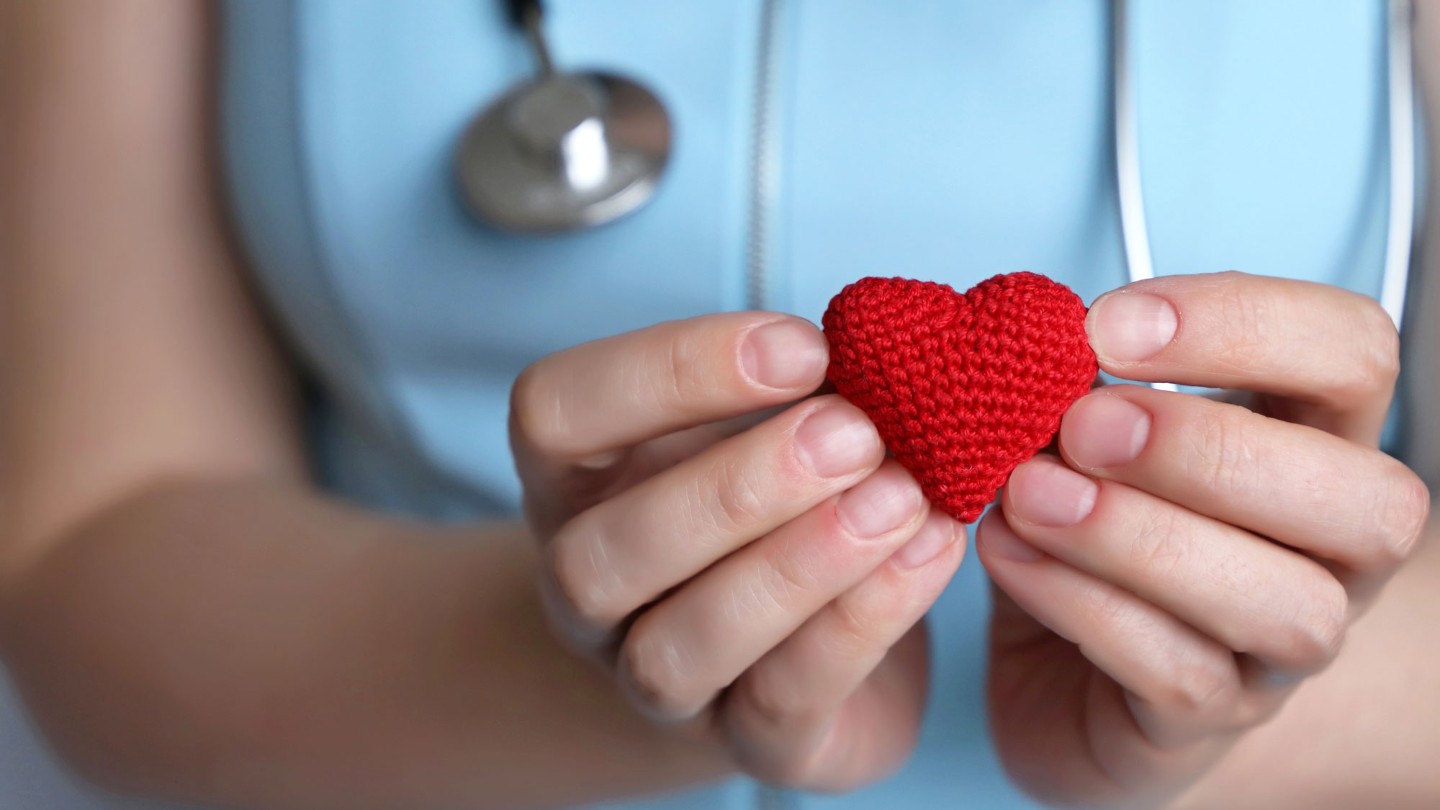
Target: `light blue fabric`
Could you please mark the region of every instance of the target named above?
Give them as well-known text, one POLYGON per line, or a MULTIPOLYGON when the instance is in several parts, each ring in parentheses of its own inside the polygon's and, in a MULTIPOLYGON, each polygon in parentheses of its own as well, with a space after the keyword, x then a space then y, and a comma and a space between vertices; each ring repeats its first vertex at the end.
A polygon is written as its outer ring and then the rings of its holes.
MULTIPOLYGON (((342 495, 382 508, 452 519, 507 513, 519 497, 504 434, 508 384, 522 367, 549 352, 616 332, 742 305, 751 98, 758 31, 758 0, 549 0, 552 50, 563 65, 598 66, 640 77, 666 101, 674 116, 677 152, 654 204, 615 226, 562 237, 519 238, 476 227, 458 206, 450 174, 450 152, 468 116, 529 70, 526 51, 490 1, 238 0, 225 9, 224 135, 234 211, 263 288, 323 385, 315 448, 328 483, 342 495)), ((831 295, 860 275, 893 274, 946 281, 962 289, 994 273, 1029 268, 1070 284, 1087 300, 1125 282, 1115 202, 1108 87, 1109 8, 1102 0, 795 0, 784 5, 780 57, 779 202, 775 214, 774 307, 817 319, 831 295)), ((1165 274, 1233 269, 1321 281, 1377 294, 1385 213, 1383 3, 1372 0, 1140 0, 1133 5, 1145 187, 1158 272, 1165 274)), ((987 580, 972 557, 934 610, 935 686, 919 752, 895 779, 844 797, 790 796, 803 808, 1030 807, 1006 781, 988 737, 983 699, 987 580)), ((756 786, 739 779, 682 797, 615 807, 752 807, 756 786)))

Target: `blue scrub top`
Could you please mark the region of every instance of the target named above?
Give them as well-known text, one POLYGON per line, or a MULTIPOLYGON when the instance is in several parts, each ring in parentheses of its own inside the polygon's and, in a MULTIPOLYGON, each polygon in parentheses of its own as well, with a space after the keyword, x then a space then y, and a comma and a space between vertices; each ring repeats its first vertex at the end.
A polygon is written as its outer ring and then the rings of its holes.
MULTIPOLYGON (((760 23, 760 0, 549 0, 548 34, 560 65, 601 68, 639 77, 668 104, 676 135, 671 167, 651 205, 601 230, 539 238, 504 235, 474 224, 460 207, 452 184, 451 151, 468 118, 532 68, 523 40, 505 26, 499 0, 241 0, 227 3, 223 18, 222 133, 232 209, 264 295, 321 383, 313 446, 325 483, 342 496, 382 509, 450 520, 514 514, 519 492, 506 442, 507 389, 524 365, 567 346, 661 321, 744 307, 752 116, 760 23)), ((1116 210, 1109 89, 1110 7, 1104 0, 781 0, 775 66, 775 190, 769 209, 768 307, 816 319, 841 286, 864 275, 901 275, 947 282, 962 290, 997 272, 1030 269, 1069 284, 1087 300, 1126 281, 1116 210)), ((1131 0, 1145 192, 1159 274, 1238 270, 1321 281, 1378 294, 1386 210, 1383 1, 1372 0, 1131 0)), ((746 808, 764 804, 807 808, 1031 807, 1007 781, 988 736, 983 692, 989 583, 972 555, 933 611, 934 688, 919 750, 895 778, 846 796, 768 795, 746 779, 625 807, 746 808)), ((30 738, 7 742, 0 784, 21 787, 5 807, 115 807, 64 783, 30 738)))

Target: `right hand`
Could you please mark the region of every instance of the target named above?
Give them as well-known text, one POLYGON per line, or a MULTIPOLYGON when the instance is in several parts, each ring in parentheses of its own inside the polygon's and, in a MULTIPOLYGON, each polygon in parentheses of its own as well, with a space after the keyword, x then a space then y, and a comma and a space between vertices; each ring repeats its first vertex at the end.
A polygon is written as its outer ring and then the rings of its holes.
POLYGON ((571 649, 602 661, 637 708, 657 722, 720 741, 739 767, 762 781, 817 790, 842 790, 866 784, 896 769, 914 748, 927 691, 928 652, 921 619, 959 566, 965 547, 965 528, 926 503, 915 481, 886 454, 874 427, 860 411, 835 395, 812 396, 773 415, 775 408, 812 394, 823 380, 827 359, 825 339, 810 322, 775 313, 729 313, 672 322, 582 345, 544 358, 519 375, 512 393, 511 440, 525 491, 526 518, 543 548, 540 587, 555 634, 571 649))

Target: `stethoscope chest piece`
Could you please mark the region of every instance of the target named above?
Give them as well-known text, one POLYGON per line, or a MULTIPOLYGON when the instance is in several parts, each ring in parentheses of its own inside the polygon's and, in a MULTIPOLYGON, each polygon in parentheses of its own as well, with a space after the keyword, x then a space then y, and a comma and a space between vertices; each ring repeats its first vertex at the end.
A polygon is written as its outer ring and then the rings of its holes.
POLYGON ((659 100, 643 86, 613 74, 547 74, 512 89, 474 119, 463 135, 456 156, 458 177, 464 198, 476 216, 498 228, 522 232, 554 232, 607 223, 641 206, 652 194, 667 162, 671 142, 669 118, 659 100))
POLYGON ((551 233, 608 223, 642 206, 652 195, 667 162, 672 140, 669 116, 658 98, 642 85, 618 75, 595 72, 556 72, 540 30, 540 7, 533 2, 512 2, 514 19, 528 31, 540 65, 540 75, 509 90, 478 115, 463 132, 455 157, 457 178, 464 200, 476 218, 506 231, 551 233))

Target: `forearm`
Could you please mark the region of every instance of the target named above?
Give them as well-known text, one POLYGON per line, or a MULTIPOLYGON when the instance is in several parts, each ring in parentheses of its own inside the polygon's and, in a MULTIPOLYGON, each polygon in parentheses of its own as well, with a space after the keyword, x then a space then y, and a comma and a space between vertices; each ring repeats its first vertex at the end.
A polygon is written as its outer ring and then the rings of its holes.
POLYGON ((544 805, 654 790, 715 778, 727 770, 718 749, 683 743, 644 724, 622 704, 599 672, 551 644, 533 597, 530 544, 519 528, 442 529, 384 520, 304 494, 252 484, 195 484, 158 489, 95 518, 67 538, 8 595, 3 615, 6 658, 32 710, 65 755, 95 779, 128 790, 251 807, 422 807, 544 805))
POLYGON ((1432 523, 1413 560, 1401 569, 1368 613, 1350 629, 1344 649, 1328 670, 1301 685, 1276 718, 1242 738, 1213 772, 1176 804, 1176 808, 1267 808, 1434 807, 1440 800, 1440 646, 1440 525, 1432 523))

